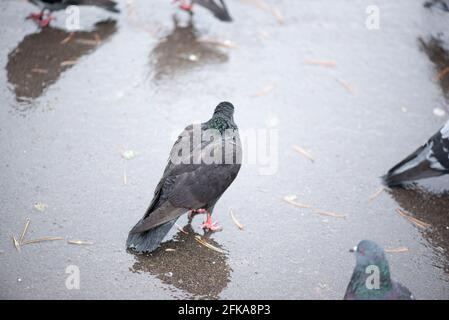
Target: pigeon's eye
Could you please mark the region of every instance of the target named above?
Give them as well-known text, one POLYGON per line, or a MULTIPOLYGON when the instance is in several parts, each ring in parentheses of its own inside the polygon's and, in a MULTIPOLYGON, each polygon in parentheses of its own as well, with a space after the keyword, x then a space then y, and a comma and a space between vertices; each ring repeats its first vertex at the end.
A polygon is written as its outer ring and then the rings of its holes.
POLYGON ((363 256, 365 255, 365 253, 363 249, 359 249, 359 254, 363 256))

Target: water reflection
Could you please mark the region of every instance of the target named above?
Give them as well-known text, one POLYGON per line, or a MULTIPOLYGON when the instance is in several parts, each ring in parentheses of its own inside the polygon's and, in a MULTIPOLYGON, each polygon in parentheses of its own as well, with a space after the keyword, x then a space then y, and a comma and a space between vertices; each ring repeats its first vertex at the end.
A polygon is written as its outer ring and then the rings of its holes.
POLYGON ((439 83, 443 91, 445 98, 449 101, 449 49, 446 48, 444 43, 442 39, 431 36, 427 41, 422 38, 418 38, 420 45, 421 49, 427 54, 428 58, 432 61, 435 66, 436 70, 436 74, 435 78, 439 83))
POLYGON ((390 194, 406 212, 421 221, 431 225, 428 229, 421 229, 422 235, 434 249, 437 257, 436 266, 443 269, 447 273, 449 273, 449 191, 438 193, 434 193, 421 189, 408 190, 404 189, 389 190, 390 194))
MULTIPOLYGON (((136 260, 130 270, 139 273, 144 272, 155 276, 164 283, 175 287, 191 295, 196 298, 205 299, 217 299, 220 294, 230 281, 231 269, 227 262, 228 258, 226 254, 209 249, 198 243, 195 239, 196 234, 189 223, 183 228, 188 234, 179 231, 173 238, 173 239, 162 244, 160 248, 150 254, 133 254, 136 260)), ((215 247, 223 250, 221 246, 212 239, 208 237, 207 242, 215 247)))
POLYGON ((82 31, 70 33, 64 30, 51 27, 42 28, 38 33, 31 34, 26 36, 13 51, 9 53, 7 67, 6 65, 8 82, 12 84, 15 94, 17 102, 29 102, 40 96, 47 87, 56 82, 62 72, 72 67, 80 57, 95 50, 102 42, 116 32, 116 21, 111 20, 108 20, 97 23, 92 31, 82 31))
POLYGON ((176 73, 196 68, 208 64, 218 64, 228 61, 228 55, 212 45, 201 41, 198 37, 199 33, 195 28, 191 18, 186 26, 181 26, 175 15, 173 16, 174 28, 169 35, 165 36, 155 47, 151 53, 151 63, 154 74, 153 75, 155 81, 168 77, 174 77, 176 73))

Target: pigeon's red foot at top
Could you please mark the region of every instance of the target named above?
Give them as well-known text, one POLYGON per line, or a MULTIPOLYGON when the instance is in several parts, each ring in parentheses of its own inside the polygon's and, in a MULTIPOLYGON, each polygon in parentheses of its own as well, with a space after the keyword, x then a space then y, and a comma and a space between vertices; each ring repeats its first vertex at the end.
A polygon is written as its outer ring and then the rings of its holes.
POLYGON ((191 13, 192 11, 192 5, 187 4, 183 3, 185 4, 181 4, 180 7, 183 10, 191 13))
POLYGON ((192 9, 193 5, 192 4, 188 4, 186 0, 173 0, 173 3, 177 3, 178 2, 180 3, 179 8, 190 13, 192 13, 192 9))
POLYGON ((208 212, 206 221, 201 224, 201 228, 205 230, 206 231, 214 231, 212 232, 221 231, 222 229, 222 227, 218 225, 218 222, 214 222, 214 224, 211 219, 211 214, 209 213, 208 212))

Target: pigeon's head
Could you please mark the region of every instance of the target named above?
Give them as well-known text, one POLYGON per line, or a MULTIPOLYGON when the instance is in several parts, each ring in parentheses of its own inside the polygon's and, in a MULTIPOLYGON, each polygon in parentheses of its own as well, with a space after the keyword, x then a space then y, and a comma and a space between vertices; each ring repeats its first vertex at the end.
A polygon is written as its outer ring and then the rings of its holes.
POLYGON ((383 248, 378 245, 374 242, 369 240, 362 240, 358 245, 350 250, 350 252, 354 252, 356 256, 356 262, 358 266, 363 267, 367 267, 371 265, 382 266, 386 266, 388 269, 388 265, 383 248))
POLYGON ((234 106, 229 102, 220 102, 215 109, 214 113, 214 117, 223 117, 228 119, 233 120, 234 108, 234 106))

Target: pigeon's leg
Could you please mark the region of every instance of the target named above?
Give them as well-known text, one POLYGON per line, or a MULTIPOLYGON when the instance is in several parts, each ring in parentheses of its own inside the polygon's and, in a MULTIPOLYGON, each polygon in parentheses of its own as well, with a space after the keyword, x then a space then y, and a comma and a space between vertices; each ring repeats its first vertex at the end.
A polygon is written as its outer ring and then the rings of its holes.
POLYGON ((195 215, 200 214, 207 213, 207 210, 205 209, 199 208, 201 209, 197 209, 195 210, 193 209, 188 211, 188 219, 191 220, 192 220, 195 215))
POLYGON ((211 219, 211 214, 209 213, 207 213, 207 217, 206 221, 201 224, 201 228, 207 231, 220 231, 222 230, 221 226, 218 225, 218 222, 214 222, 214 224, 211 219))
POLYGON ((33 13, 29 14, 26 18, 27 20, 30 19, 31 19, 37 22, 41 21, 44 15, 45 9, 41 10, 41 11, 37 13, 33 13))

